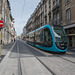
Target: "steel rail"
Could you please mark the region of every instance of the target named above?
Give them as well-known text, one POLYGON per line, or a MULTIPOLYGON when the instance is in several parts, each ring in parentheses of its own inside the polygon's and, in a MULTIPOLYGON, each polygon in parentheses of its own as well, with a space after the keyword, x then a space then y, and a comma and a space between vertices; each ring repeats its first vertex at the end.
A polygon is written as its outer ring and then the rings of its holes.
POLYGON ((20 51, 19 53, 19 46, 17 41, 17 46, 18 58, 18 75, 22 75, 22 71, 20 58, 20 53, 19 55, 20 51))
POLYGON ((45 64, 43 64, 45 63, 41 61, 35 54, 34 50, 31 49, 34 49, 29 46, 25 44, 25 47, 30 50, 36 59, 48 70, 52 75, 57 75, 45 64))

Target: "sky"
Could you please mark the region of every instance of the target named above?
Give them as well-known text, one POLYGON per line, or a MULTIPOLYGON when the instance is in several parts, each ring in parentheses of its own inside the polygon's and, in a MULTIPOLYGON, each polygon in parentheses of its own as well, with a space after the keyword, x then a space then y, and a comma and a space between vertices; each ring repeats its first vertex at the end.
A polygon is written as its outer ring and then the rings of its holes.
POLYGON ((21 36, 19 35, 23 32, 23 28, 26 24, 31 15, 34 11, 40 1, 41 0, 25 0, 27 1, 23 0, 9 0, 11 9, 11 13, 12 15, 15 20, 14 26, 17 34, 17 36, 21 36), (25 6, 24 4, 25 1, 25 6), (22 13, 23 10, 23 15, 22 13), (24 11, 23 9, 24 7, 24 11))

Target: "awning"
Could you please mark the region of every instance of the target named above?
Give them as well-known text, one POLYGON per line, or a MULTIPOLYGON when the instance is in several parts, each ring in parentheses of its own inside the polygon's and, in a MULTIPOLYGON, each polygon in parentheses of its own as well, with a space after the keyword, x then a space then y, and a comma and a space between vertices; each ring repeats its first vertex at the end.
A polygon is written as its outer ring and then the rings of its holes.
POLYGON ((64 25, 64 29, 67 29, 75 27, 75 24, 70 24, 72 25, 64 25))

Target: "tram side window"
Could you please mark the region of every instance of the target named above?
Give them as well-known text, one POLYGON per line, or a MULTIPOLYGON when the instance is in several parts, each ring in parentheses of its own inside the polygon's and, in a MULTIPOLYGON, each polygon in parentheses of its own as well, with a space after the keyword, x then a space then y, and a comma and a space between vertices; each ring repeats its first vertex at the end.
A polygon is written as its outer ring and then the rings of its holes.
POLYGON ((41 28, 40 35, 40 40, 41 44, 43 44, 44 38, 43 28, 42 30, 41 28))
POLYGON ((49 29, 48 28, 44 28, 46 29, 42 29, 37 31, 36 32, 35 40, 36 44, 46 47, 51 47, 53 44, 52 37, 49 29))
POLYGON ((29 38, 30 36, 29 40, 32 44, 34 41, 34 32, 30 34, 29 33, 29 38))
POLYGON ((36 44, 41 45, 42 39, 42 34, 41 30, 40 30, 36 31, 36 33, 35 40, 36 44))
POLYGON ((29 35, 26 36, 26 41, 29 41, 29 35))
POLYGON ((53 44, 52 38, 49 28, 45 28, 44 31, 44 46, 51 47, 53 44))

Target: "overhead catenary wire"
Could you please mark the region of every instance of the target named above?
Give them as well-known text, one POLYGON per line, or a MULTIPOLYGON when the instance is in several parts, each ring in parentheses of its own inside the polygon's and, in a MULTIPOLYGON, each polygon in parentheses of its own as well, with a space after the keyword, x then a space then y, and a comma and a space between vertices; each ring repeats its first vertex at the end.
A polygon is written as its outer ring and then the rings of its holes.
POLYGON ((20 25, 22 21, 21 22, 23 14, 26 2, 26 0, 24 0, 23 9, 22 8, 21 19, 20 17, 21 21, 20 19, 20 25))

